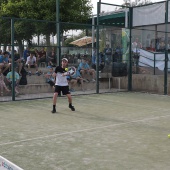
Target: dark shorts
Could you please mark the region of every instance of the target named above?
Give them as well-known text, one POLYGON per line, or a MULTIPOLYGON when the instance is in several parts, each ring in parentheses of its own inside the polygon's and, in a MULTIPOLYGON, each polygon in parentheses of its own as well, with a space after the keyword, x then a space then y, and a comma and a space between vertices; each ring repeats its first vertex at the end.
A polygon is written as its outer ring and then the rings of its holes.
MULTIPOLYGON (((30 68, 35 68, 35 65, 30 65, 30 68)), ((25 66, 28 68, 28 65, 25 66)))
POLYGON ((55 85, 55 92, 58 92, 56 93, 61 94, 61 91, 63 95, 65 95, 70 94, 69 87, 70 86, 61 86, 55 85))
MULTIPOLYGON (((14 82, 14 87, 17 87, 19 85, 15 82, 17 81, 14 82)), ((12 88, 12 80, 9 84, 9 87, 12 88)))

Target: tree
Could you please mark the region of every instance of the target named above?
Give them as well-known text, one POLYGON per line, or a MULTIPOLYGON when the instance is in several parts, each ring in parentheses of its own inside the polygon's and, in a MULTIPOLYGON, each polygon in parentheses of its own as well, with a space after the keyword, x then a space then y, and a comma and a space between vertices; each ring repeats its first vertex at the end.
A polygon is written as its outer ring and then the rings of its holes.
MULTIPOLYGON (((27 41, 31 39, 35 35, 42 34, 49 38, 50 34, 55 34, 56 32, 56 26, 54 21, 56 21, 56 0, 4 0, 0 0, 0 5, 1 9, 0 16, 20 18, 22 18, 22 20, 17 20, 15 23, 15 40, 20 43, 22 39, 27 41), (39 21, 35 22, 35 20, 47 20, 43 22, 39 21), (33 20, 25 20, 27 19, 35 19, 33 20)), ((69 1, 69 6, 68 4, 68 0, 60 0, 60 21, 70 23, 68 22, 84 23, 88 19, 91 14, 91 11, 92 7, 90 3, 90 0, 79 0, 69 1)), ((62 32, 68 29, 75 28, 75 24, 68 25, 64 24, 61 24, 62 32)), ((3 31, 5 32, 6 27, 2 27, 3 31)))

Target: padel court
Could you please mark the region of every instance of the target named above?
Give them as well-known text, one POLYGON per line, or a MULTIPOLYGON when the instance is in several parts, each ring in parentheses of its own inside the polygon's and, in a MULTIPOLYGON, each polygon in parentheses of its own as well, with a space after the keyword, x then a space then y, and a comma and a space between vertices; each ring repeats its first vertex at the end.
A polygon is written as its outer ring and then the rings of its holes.
POLYGON ((170 169, 170 140, 167 135, 170 134, 170 97, 145 93, 140 93, 120 92, 118 93, 110 93, 74 96, 73 97, 73 104, 76 109, 75 113, 68 108, 67 98, 63 97, 58 97, 57 111, 56 115, 51 113, 52 105, 52 99, 30 100, 11 102, 0 102, 0 155, 25 170, 161 170, 166 170, 170 169))

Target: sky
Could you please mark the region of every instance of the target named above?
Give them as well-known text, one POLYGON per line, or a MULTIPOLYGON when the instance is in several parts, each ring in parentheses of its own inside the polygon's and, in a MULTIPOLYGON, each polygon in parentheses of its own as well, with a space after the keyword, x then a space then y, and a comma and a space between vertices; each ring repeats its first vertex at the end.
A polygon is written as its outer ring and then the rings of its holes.
MULTIPOLYGON (((121 5, 125 2, 122 0, 101 0, 101 2, 106 3, 114 4, 121 5)), ((99 2, 99 0, 91 0, 93 7, 93 14, 97 14, 97 2, 99 2)), ((151 0, 151 2, 158 2, 163 1, 165 0, 151 0)), ((131 0, 131 2, 134 2, 136 0, 131 0)), ((108 9, 106 10, 111 10, 109 9, 108 9)))

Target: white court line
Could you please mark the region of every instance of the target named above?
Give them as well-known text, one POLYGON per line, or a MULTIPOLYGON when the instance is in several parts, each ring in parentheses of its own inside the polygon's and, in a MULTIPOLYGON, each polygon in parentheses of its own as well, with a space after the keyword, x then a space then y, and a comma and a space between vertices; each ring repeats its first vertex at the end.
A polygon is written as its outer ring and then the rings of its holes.
POLYGON ((161 118, 169 117, 170 115, 164 115, 166 116, 162 116, 150 118, 138 120, 128 122, 111 125, 99 127, 87 129, 80 130, 76 131, 66 132, 58 134, 43 136, 40 137, 27 139, 18 141, 9 142, 5 143, 1 143, 0 146, 8 145, 12 144, 16 144, 18 143, 31 141, 36 140, 48 138, 56 136, 70 135, 76 133, 85 132, 93 130, 101 129, 105 129, 105 128, 117 126, 130 124, 140 122, 151 120, 153 120, 161 118))
MULTIPOLYGON (((129 107, 138 108, 138 106, 142 107, 142 109, 151 109, 153 110, 148 113, 152 114, 150 113, 155 113, 161 111, 161 113, 164 112, 169 112, 170 110, 170 109, 166 109, 158 107, 157 108, 152 106, 148 106, 144 105, 145 106, 138 104, 134 103, 130 103, 126 102, 125 104, 124 102, 124 107, 129 107)), ((108 103, 108 102, 121 104, 122 106, 122 102, 121 101, 117 101, 113 100, 105 99, 100 98, 97 103, 97 104, 101 104, 100 100, 101 101, 108 103)), ((34 135, 36 133, 44 132, 45 128, 41 128, 38 130, 34 131, 34 135)), ((84 98, 79 98, 78 101, 83 100, 88 100, 87 99, 87 97, 91 99, 94 99, 94 97, 88 96, 86 96, 86 99, 84 98)), ((65 104, 63 104, 59 103, 57 107, 60 108, 66 107, 65 106, 65 104)), ((88 104, 82 103, 81 105, 89 106, 88 104)), ((30 108, 31 106, 35 106, 35 104, 31 105, 33 104, 29 104, 30 108)), ((54 128, 48 129, 50 130, 57 129, 53 127, 54 128)), ((55 135, 59 135, 61 134, 57 134, 55 135)), ((14 118, 12 121, 15 120, 14 118)), ((108 125, 111 126, 113 125, 108 125)), ((72 132, 67 132, 70 133, 72 132)), ((2 145, 1 143, 0 146, 2 145)), ((27 125, 29 125, 28 123, 27 125)), ((90 128, 89 130, 91 130, 90 128)), ((42 110, 42 107, 41 108, 42 110)), ((33 139, 34 141, 34 138, 33 139)), ((36 138, 35 139, 36 141, 36 138)))
MULTIPOLYGON (((163 113, 161 112, 169 112, 170 110, 170 109, 166 109, 158 107, 156 108, 157 107, 147 106, 145 104, 145 106, 138 104, 134 103, 130 103, 126 102, 128 103, 124 103, 124 107, 129 107, 138 108, 138 106, 142 107, 142 109, 151 109, 153 110, 148 113, 150 114, 159 112, 163 113)), ((101 101, 108 103, 109 102, 114 103, 118 103, 122 105, 122 103, 123 102, 119 101, 104 99, 100 98, 97 103, 97 104, 101 104, 100 100, 101 101)), ((34 135, 36 133, 44 132, 45 128, 41 128, 38 130, 34 131, 34 135)), ((60 108, 64 108, 65 106, 65 104, 63 104, 59 103, 57 107, 60 108)), ((86 99, 84 98, 79 98, 78 101, 83 100, 87 100, 87 97, 86 99)), ((89 106, 89 104, 82 103, 81 105, 89 106)), ((51 128, 47 129, 50 131, 51 130, 57 129, 53 127, 54 128, 49 129, 51 128)), ((29 104, 30 108, 31 106, 35 106, 34 104, 32 105, 33 104, 29 104)), ((93 99, 94 99, 93 97, 89 96, 88 97, 88 98, 93 99)), ((15 120, 16 119, 12 119, 11 121, 15 120)), ((6 118, 10 119, 7 117, 6 117, 6 118)), ((19 119, 17 118, 16 118, 17 120, 19 119)), ((28 124, 27 124, 28 126, 30 125, 28 124)), ((42 107, 41 108, 42 110, 42 107)))

